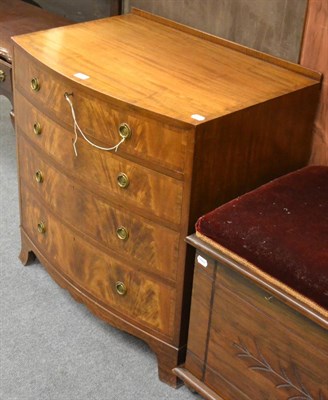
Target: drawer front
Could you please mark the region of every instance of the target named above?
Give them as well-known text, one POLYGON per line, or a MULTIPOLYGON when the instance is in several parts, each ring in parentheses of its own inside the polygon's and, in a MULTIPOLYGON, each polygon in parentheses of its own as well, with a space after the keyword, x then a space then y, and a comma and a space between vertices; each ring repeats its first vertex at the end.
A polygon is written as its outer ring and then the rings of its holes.
POLYGON ((326 379, 326 369, 322 367, 328 364, 328 354, 327 349, 328 339, 326 331, 276 299, 271 299, 265 292, 234 272, 220 268, 217 277, 212 313, 205 382, 224 398, 236 398, 254 400, 284 400, 293 398, 312 399, 325 399, 328 395, 328 383, 326 379), (244 294, 251 293, 250 297, 244 294))
POLYGON ((77 183, 68 178, 53 167, 41 159, 40 155, 21 135, 18 139, 20 156, 20 177, 29 188, 35 191, 36 195, 48 204, 53 211, 76 229, 89 236, 101 244, 114 250, 138 264, 144 269, 170 280, 175 281, 178 255, 179 233, 154 223, 144 218, 135 216, 123 207, 117 208, 104 199, 97 197, 77 183))
MULTIPOLYGON (((83 184, 95 193, 114 200, 118 205, 122 204, 126 208, 135 208, 149 217, 154 216, 179 226, 181 218, 181 211, 183 182, 124 159, 110 152, 105 152, 89 146, 82 138, 77 141, 78 157, 74 155, 72 144, 73 136, 67 131, 30 106, 27 113, 17 112, 16 117, 19 135, 22 129, 31 141, 54 160, 64 172, 83 184), (123 174, 128 178, 128 185, 125 189, 119 186, 118 177, 123 174), (39 121, 41 128, 41 133, 36 135, 33 130, 34 121, 39 121)), ((19 100, 16 105, 20 105, 19 100)))
MULTIPOLYGON (((49 114, 60 123, 69 124, 73 128, 73 122, 70 107, 64 96, 66 92, 74 94, 71 98, 74 105, 77 120, 81 129, 95 141, 101 141, 103 146, 110 147, 118 143, 121 138, 118 132, 118 128, 121 123, 127 123, 132 131, 131 137, 124 142, 118 150, 118 154, 128 154, 146 162, 182 173, 184 171, 187 147, 187 141, 189 132, 182 128, 170 126, 154 119, 149 118, 129 109, 129 105, 118 106, 112 103, 109 97, 106 102, 94 93, 77 83, 45 69, 41 64, 27 56, 16 48, 15 53, 15 64, 20 66, 15 72, 15 86, 38 108, 49 114), (35 78, 39 81, 39 91, 32 90, 31 81, 35 78)), ((16 110, 22 109, 16 104, 16 110)), ((87 86, 87 80, 83 83, 87 86)))
POLYGON ((27 187, 21 184, 22 192, 22 227, 43 256, 60 272, 65 275, 85 292, 91 295, 107 308, 121 314, 127 320, 160 333, 168 337, 172 336, 172 322, 174 315, 175 293, 174 289, 124 265, 73 233, 67 226, 39 203, 37 199, 27 187), (44 225, 42 230, 41 221, 44 225))

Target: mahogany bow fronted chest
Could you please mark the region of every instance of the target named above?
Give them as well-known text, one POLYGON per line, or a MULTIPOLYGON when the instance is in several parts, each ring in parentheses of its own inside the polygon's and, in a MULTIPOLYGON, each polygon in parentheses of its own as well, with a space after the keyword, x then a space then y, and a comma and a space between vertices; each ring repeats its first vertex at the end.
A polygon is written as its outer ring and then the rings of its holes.
POLYGON ((146 341, 157 355, 161 379, 175 387, 177 380, 170 370, 184 360, 186 348, 192 278, 191 268, 186 270, 186 264, 193 264, 193 254, 186 249, 185 237, 192 232, 197 218, 216 206, 269 180, 306 164, 310 153, 312 124, 320 88, 320 74, 155 16, 135 10, 130 14, 14 37, 14 92, 19 171, 22 245, 21 260, 26 264, 30 254, 34 253, 56 281, 100 318, 146 341))

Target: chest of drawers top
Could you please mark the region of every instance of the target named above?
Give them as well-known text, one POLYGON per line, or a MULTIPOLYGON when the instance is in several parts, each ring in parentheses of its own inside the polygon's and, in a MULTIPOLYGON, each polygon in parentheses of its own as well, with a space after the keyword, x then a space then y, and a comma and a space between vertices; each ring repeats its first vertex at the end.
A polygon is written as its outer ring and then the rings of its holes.
POLYGON ((14 37, 16 44, 45 66, 74 82, 102 96, 110 97, 117 105, 128 104, 134 108, 193 125, 197 125, 201 123, 268 100, 313 84, 320 80, 320 75, 296 65, 275 58, 152 15, 135 9, 132 14, 125 15, 14 37), (83 75, 88 77, 82 80, 83 75))

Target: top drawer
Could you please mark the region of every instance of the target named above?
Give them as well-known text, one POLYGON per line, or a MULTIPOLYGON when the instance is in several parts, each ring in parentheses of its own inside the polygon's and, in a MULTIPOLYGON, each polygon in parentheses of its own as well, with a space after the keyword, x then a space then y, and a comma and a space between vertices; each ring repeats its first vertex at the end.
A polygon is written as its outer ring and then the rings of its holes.
POLYGON ((118 152, 122 155, 126 154, 141 159, 157 168, 160 166, 183 174, 185 167, 188 135, 192 133, 190 127, 170 126, 159 120, 152 119, 142 114, 142 110, 138 113, 128 104, 117 105, 118 102, 110 98, 104 99, 99 93, 86 88, 88 80, 82 81, 86 87, 56 73, 30 57, 16 47, 15 52, 14 65, 20 66, 14 71, 15 87, 21 92, 38 108, 63 125, 69 125, 73 130, 73 120, 69 104, 65 99, 64 93, 73 93, 72 99, 78 123, 82 130, 93 140, 103 147, 112 147, 121 140, 118 129, 120 124, 126 123, 131 127, 132 135, 119 148, 118 152), (34 90, 32 86, 32 80, 34 80, 34 90))

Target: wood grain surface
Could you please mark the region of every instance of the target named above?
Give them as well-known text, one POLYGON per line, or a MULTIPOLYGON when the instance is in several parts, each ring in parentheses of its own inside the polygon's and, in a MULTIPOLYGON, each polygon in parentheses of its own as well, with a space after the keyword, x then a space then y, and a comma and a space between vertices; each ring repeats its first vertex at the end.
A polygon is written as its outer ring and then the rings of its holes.
POLYGON ((33 237, 35 243, 42 254, 47 255, 48 261, 84 291, 111 309, 113 309, 134 323, 158 332, 166 337, 172 337, 172 321, 174 313, 175 295, 173 288, 151 279, 147 276, 119 262, 113 257, 101 251, 77 235, 54 215, 42 206, 32 192, 24 188, 22 199, 22 227, 29 237, 33 237), (122 296, 117 293, 115 285, 119 280, 126 285, 127 290, 126 294, 122 296), (47 231, 43 234, 38 232, 37 226, 40 221, 44 221, 47 231))
POLYGON ((221 398, 226 399, 260 400, 264 399, 281 400, 296 398, 313 399, 325 399, 328 394, 328 386, 326 378, 326 367, 328 359, 327 323, 319 324, 308 318, 301 306, 296 310, 292 300, 287 302, 280 294, 274 295, 269 289, 265 291, 252 275, 244 276, 237 260, 221 257, 219 250, 212 249, 211 256, 199 250, 210 251, 210 247, 198 239, 187 237, 198 249, 195 261, 194 284, 191 312, 191 320, 185 365, 175 370, 176 374, 207 399, 221 398), (214 280, 207 270, 206 262, 211 271, 214 268, 214 280), (203 330, 198 329, 198 325, 203 325, 203 330), (200 255, 202 260, 198 261, 200 255))
POLYGON ((11 62, 13 57, 13 43, 11 39, 12 36, 38 31, 46 29, 50 29, 55 27, 68 25, 73 23, 69 19, 46 11, 40 8, 19 0, 1 0, 0 3, 1 10, 0 17, 0 57, 5 59, 6 61, 11 62))
MULTIPOLYGON (((308 393, 314 398, 324 397, 328 395, 328 387, 322 367, 327 364, 327 353, 328 347, 326 331, 322 328, 296 314, 287 307, 275 299, 267 302, 268 295, 255 288, 248 287, 244 288, 248 283, 237 277, 230 278, 228 273, 223 270, 218 270, 219 277, 215 292, 207 361, 209 369, 209 375, 214 375, 216 370, 225 381, 209 379, 208 384, 224 397, 225 387, 231 386, 235 392, 239 391, 245 394, 245 398, 260 400, 264 398, 269 399, 285 399, 294 395, 304 396, 308 393), (252 291, 252 302, 242 295, 245 290, 252 291), (233 290, 227 290, 226 283, 233 279, 230 284, 233 290), (253 380, 257 384, 250 384, 253 380), (226 385, 227 380, 230 385, 226 385)), ((230 388, 226 395, 229 398, 230 388)), ((205 383, 208 380, 205 373, 205 383)))
POLYGON ((328 54, 327 50, 328 46, 328 2, 325 0, 309 0, 301 57, 301 64, 308 67, 319 71, 323 74, 323 78, 320 102, 317 113, 314 126, 314 133, 312 153, 310 162, 311 164, 328 165, 328 77, 328 54))
MULTIPOLYGON (((22 52, 17 52, 16 59, 17 65, 25 65, 25 68, 18 68, 15 77, 15 85, 20 91, 35 107, 39 111, 40 117, 44 119, 40 110, 53 120, 73 132, 73 122, 70 107, 64 97, 64 93, 73 93, 72 100, 79 125, 89 138, 103 147, 110 147, 119 142, 121 138, 118 132, 119 124, 126 122, 131 127, 132 135, 119 149, 119 153, 136 160, 141 159, 153 169, 164 168, 179 178, 184 170, 188 138, 187 136, 192 127, 181 126, 175 121, 167 122, 145 116, 142 112, 131 109, 131 104, 125 103, 115 104, 114 100, 109 97, 100 97, 94 92, 80 89, 79 85, 47 69, 38 62, 32 59, 22 52), (38 77, 41 87, 39 92, 31 91, 30 85, 32 77, 38 77)), ((16 102, 25 101, 20 98, 16 102)), ((37 113, 34 108, 31 113, 37 113)), ((29 114, 26 118, 33 118, 29 114)))
POLYGON ((203 380, 207 355, 207 341, 209 333, 210 320, 211 316, 212 296, 212 286, 214 283, 215 261, 204 259, 200 253, 196 252, 195 260, 194 281, 193 285, 191 309, 193 310, 190 317, 188 346, 186 360, 186 364, 188 367, 198 379, 203 380), (207 263, 206 268, 200 264, 199 257, 207 263))
POLYGON ((77 183, 76 179, 69 179, 62 172, 40 158, 40 152, 38 148, 33 148, 23 135, 19 138, 20 148, 24 155, 21 161, 21 178, 25 185, 35 192, 38 197, 49 206, 52 211, 70 225, 79 231, 80 235, 88 235, 104 247, 109 248, 117 252, 120 258, 125 257, 125 262, 134 262, 137 267, 151 274, 156 273, 158 279, 165 279, 174 284, 176 279, 178 252, 178 243, 179 233, 134 214, 129 206, 114 207, 110 198, 101 198, 77 183), (128 231, 128 238, 124 240, 119 239, 117 235, 117 229, 122 226, 128 231), (38 170, 42 173, 42 182, 38 182, 35 175, 38 170), (164 242, 167 249, 165 252, 161 251, 164 242))
MULTIPOLYGON (((103 195, 103 197, 112 199, 118 205, 123 205, 123 208, 136 208, 147 216, 153 216, 173 227, 179 226, 181 215, 181 206, 183 185, 181 181, 177 180, 116 156, 109 152, 105 152, 94 148, 81 139, 77 142, 79 156, 75 157, 72 145, 74 137, 55 123, 51 123, 42 115, 38 111, 37 118, 33 109, 27 114, 20 113, 17 117, 17 128, 29 133, 29 137, 34 143, 45 151, 65 174, 72 176, 76 181, 87 182, 89 190, 103 195), (118 186, 117 177, 122 172, 128 176, 130 182, 126 190, 118 186), (42 125, 42 132, 39 136, 33 133, 33 123, 38 120, 42 125), (165 199, 162 197, 165 192, 165 199)), ((16 105, 21 104, 18 98, 16 105)))
POLYGON ((253 57, 246 56, 242 53, 152 21, 140 16, 128 14, 123 16, 75 25, 68 27, 14 38, 15 42, 26 49, 32 56, 61 75, 112 98, 150 111, 157 114, 195 125, 199 124, 191 115, 198 114, 210 120, 299 89, 314 84, 315 80, 253 57), (97 43, 97 52, 90 61, 88 49, 92 48, 93 43, 97 43), (79 71, 91 78, 82 81, 74 76, 79 71), (79 59, 78 70, 75 64, 72 59, 79 59), (193 63, 191 68, 189 54, 192 54, 193 63), (117 31, 121 39, 117 41, 117 31), (219 101, 216 94, 221 93, 219 101), (66 60, 65 64, 58 60, 66 60), (147 34, 152 30, 152 35, 147 34))

